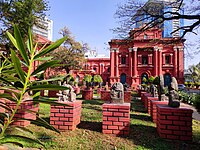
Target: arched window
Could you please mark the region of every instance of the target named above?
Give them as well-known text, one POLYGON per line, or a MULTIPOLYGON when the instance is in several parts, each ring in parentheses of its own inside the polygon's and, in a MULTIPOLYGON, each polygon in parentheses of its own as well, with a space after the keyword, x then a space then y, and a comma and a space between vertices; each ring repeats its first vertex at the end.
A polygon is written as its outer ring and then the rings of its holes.
POLYGON ((120 82, 123 84, 127 83, 126 82, 126 74, 124 73, 123 72, 120 76, 120 82))
POLYGON ((148 74, 147 73, 143 73, 141 76, 141 84, 146 84, 148 80, 148 74), (145 82, 145 80, 146 80, 146 81, 145 82))
POLYGON ((171 75, 169 73, 165 73, 167 74, 164 74, 164 86, 169 86, 169 85, 171 82, 171 75))

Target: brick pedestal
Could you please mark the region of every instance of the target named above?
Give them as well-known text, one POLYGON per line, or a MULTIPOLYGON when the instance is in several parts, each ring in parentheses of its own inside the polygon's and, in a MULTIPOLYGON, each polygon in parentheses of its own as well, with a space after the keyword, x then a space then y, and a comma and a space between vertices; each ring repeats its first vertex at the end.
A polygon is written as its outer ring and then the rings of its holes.
POLYGON ((56 94, 60 92, 58 91, 49 90, 48 93, 48 97, 58 98, 58 96, 56 94))
POLYGON ((152 118, 152 120, 155 124, 157 121, 157 106, 155 105, 159 104, 163 105, 167 105, 169 103, 166 101, 160 101, 154 100, 150 100, 151 106, 151 113, 150 114, 152 118))
POLYGON ((143 95, 143 99, 145 110, 148 111, 148 97, 151 97, 151 94, 149 93, 144 93, 143 95))
POLYGON ((148 114, 151 115, 151 110, 152 112, 151 108, 152 110, 151 104, 150 100, 151 102, 151 100, 158 101, 158 97, 147 97, 147 106, 148 114))
POLYGON ((142 94, 141 96, 142 92, 145 92, 146 91, 139 89, 138 88, 138 93, 141 98, 142 94))
MULTIPOLYGON (((36 120, 36 113, 31 113, 24 110, 26 110, 35 111, 33 112, 38 112, 39 105, 37 104, 33 104, 33 102, 22 102, 17 111, 14 117, 13 116, 13 120, 17 120, 13 122, 12 125, 26 127, 24 126, 30 125, 30 121, 24 120, 20 120, 20 118, 22 118, 36 120)), ((16 107, 16 103, 10 102, 6 102, 8 106, 12 109, 15 109, 16 107)))
POLYGON ((129 134, 130 126, 130 103, 119 104, 105 103, 103 105, 103 114, 102 131, 105 135, 106 134, 121 135, 127 135, 129 134))
POLYGON ((132 99, 131 95, 131 91, 124 91, 124 102, 126 103, 130 103, 131 101, 131 97, 132 99))
POLYGON ((158 103, 157 108, 157 131, 160 137, 163 138, 174 140, 191 141, 192 139, 192 116, 193 110, 185 108, 172 108, 166 105, 159 105, 158 103))
POLYGON ((92 100, 93 98, 93 90, 82 90, 82 98, 86 100, 92 100))
POLYGON ((62 102, 69 105, 70 106, 59 106, 51 105, 50 123, 52 125, 57 129, 61 131, 71 130, 75 130, 77 125, 80 123, 81 110, 82 106, 82 101, 77 101, 73 102, 62 102))
POLYGON ((101 90, 101 100, 106 101, 111 101, 110 94, 110 89, 109 91, 107 90, 101 90))
POLYGON ((148 93, 144 91, 142 91, 141 94, 141 100, 143 103, 144 105, 144 98, 145 100, 144 94, 148 93))

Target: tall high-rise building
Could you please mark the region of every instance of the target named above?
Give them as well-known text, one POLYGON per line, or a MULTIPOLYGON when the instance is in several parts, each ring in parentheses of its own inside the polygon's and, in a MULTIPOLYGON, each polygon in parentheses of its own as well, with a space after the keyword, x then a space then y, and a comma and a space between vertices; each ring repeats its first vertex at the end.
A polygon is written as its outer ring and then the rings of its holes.
POLYGON ((49 19, 46 17, 42 20, 38 20, 38 25, 40 26, 36 26, 34 25, 32 29, 32 30, 34 34, 38 34, 47 39, 51 41, 52 41, 53 35, 53 21, 49 19))
MULTIPOLYGON (((147 23, 154 20, 153 16, 152 18, 148 13, 145 13, 143 9, 146 9, 147 12, 155 13, 159 13, 160 15, 164 14, 165 17, 172 17, 173 14, 171 13, 166 13, 169 12, 177 12, 181 14, 184 14, 184 12, 183 8, 179 9, 178 10, 178 5, 180 5, 176 2, 173 2, 176 0, 149 0, 140 11, 139 9, 138 12, 135 16, 134 18, 136 21, 135 27, 138 28, 147 23)), ((158 26, 163 29, 162 36, 165 37, 181 37, 183 33, 183 30, 179 30, 175 31, 177 29, 183 26, 184 24, 184 20, 182 19, 176 19, 165 21, 164 22, 164 23, 158 26), (176 32, 173 32, 174 31, 176 32)))

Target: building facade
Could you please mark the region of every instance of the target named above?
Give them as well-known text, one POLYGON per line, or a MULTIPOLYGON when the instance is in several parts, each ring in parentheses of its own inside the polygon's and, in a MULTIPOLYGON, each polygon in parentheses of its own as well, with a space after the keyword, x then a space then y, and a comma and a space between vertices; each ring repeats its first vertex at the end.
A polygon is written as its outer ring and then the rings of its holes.
POLYGON ((162 30, 158 28, 153 28, 147 31, 143 32, 136 31, 139 29, 132 30, 129 34, 130 34, 129 38, 124 40, 114 39, 109 42, 110 48, 110 83, 112 84, 115 82, 127 83, 133 87, 137 87, 137 85, 142 83, 144 77, 148 79, 151 76, 158 76, 163 73, 166 86, 171 82, 171 76, 176 77, 178 83, 184 83, 184 59, 183 52, 184 40, 179 38, 162 38, 162 30))
POLYGON ((44 20, 38 20, 38 22, 39 26, 35 26, 35 25, 33 26, 32 31, 34 34, 37 34, 51 41, 53 40, 53 21, 49 19, 46 17, 45 16, 44 20))

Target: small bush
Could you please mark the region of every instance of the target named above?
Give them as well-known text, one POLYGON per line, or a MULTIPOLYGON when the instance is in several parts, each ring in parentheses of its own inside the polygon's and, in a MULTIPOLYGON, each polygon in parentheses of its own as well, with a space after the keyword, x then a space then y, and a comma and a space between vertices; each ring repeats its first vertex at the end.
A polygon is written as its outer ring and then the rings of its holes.
POLYGON ((200 94, 198 94, 195 99, 194 101, 194 105, 198 112, 200 112, 200 94))

